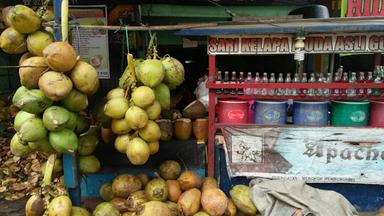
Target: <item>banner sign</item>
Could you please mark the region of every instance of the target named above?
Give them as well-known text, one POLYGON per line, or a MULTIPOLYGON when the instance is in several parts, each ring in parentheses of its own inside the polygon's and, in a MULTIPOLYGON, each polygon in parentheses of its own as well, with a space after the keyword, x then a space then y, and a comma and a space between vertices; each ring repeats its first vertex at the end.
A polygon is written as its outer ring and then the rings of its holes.
MULTIPOLYGON (((107 30, 91 29, 72 29, 71 34, 72 43, 74 47, 82 59, 89 63, 97 69, 99 79, 110 79, 109 47, 108 32, 107 30)), ((70 22, 71 25, 81 24, 88 25, 108 25, 107 16, 107 7, 104 5, 88 5, 86 6, 70 6, 69 14, 71 19, 70 22)))
POLYGON ((379 184, 384 185, 384 141, 382 138, 384 133, 384 129, 368 128, 339 128, 323 127, 325 128, 295 127, 268 128, 262 127, 239 127, 234 126, 222 128, 225 139, 224 147, 225 151, 228 173, 230 177, 242 176, 251 177, 259 177, 276 179, 299 180, 303 180, 310 183, 346 183, 379 184))
POLYGON ((382 0, 343 0, 342 2, 341 15, 343 17, 361 17, 380 16, 384 16, 384 4, 382 0))
MULTIPOLYGON (((213 36, 208 38, 208 44, 207 49, 209 55, 229 55, 266 54, 293 54, 295 38, 291 35, 256 35, 254 36, 213 36)), ((307 36, 305 40, 304 39, 306 53, 349 53, 353 52, 357 53, 380 52, 384 51, 384 33, 357 34, 348 33, 340 34, 339 34, 313 35, 307 36)))

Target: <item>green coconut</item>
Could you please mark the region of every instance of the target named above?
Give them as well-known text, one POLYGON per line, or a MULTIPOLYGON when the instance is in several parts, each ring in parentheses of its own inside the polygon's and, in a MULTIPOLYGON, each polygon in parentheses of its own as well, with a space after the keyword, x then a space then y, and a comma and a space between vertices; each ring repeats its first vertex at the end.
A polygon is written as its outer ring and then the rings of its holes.
POLYGON ((250 188, 248 186, 244 185, 235 185, 229 192, 233 202, 238 209, 239 210, 244 213, 248 215, 255 215, 258 211, 251 200, 249 196, 250 192, 250 188))
POLYGON ((88 121, 84 116, 78 114, 76 115, 77 117, 77 122, 75 130, 76 134, 80 134, 84 133, 88 131, 90 127, 90 125, 88 121))
POLYGON ((95 150, 97 146, 99 141, 97 137, 95 135, 91 134, 85 134, 79 137, 78 154, 81 156, 86 156, 92 154, 95 150))
POLYGON ((100 84, 97 72, 95 68, 91 65, 83 61, 78 61, 74 68, 73 68, 70 76, 73 83, 76 88, 77 89, 87 95, 90 96, 96 93, 100 85, 100 84))
POLYGON ((88 104, 88 96, 83 93, 75 89, 72 89, 70 93, 63 99, 61 101, 62 106, 69 110, 73 112, 78 112, 83 110, 87 108, 88 104))
POLYGON ((162 63, 160 60, 154 59, 147 59, 138 65, 138 77, 140 82, 149 87, 154 87, 160 84, 164 78, 165 74, 164 68, 162 63))
POLYGON ((43 51, 43 55, 46 59, 47 63, 53 71, 63 72, 67 72, 72 70, 77 62, 78 58, 77 54, 73 47, 67 42, 54 42, 45 47, 43 51))
POLYGON ((29 52, 37 56, 43 56, 43 52, 44 48, 48 46, 49 44, 53 43, 53 38, 51 34, 45 31, 37 31, 33 33, 28 35, 27 40, 27 47, 29 52))
POLYGON ((107 202, 103 202, 99 204, 98 204, 94 210, 92 215, 95 216, 119 216, 121 215, 119 211, 113 204, 107 202))
POLYGON ((46 109, 51 106, 53 102, 45 96, 41 90, 37 89, 28 90, 27 91, 25 87, 20 87, 16 92, 12 100, 14 105, 21 109, 22 110, 30 113, 37 114, 42 112, 46 109))
POLYGON ((183 83, 184 81, 184 76, 185 72, 184 71, 184 67, 181 63, 181 62, 174 58, 170 57, 166 57, 162 59, 162 63, 164 67, 165 73, 164 82, 173 86, 177 86, 183 83))
POLYGON ((101 186, 99 190, 99 194, 100 198, 107 202, 111 200, 113 197, 112 187, 112 183, 110 182, 106 182, 108 183, 105 183, 101 186))
POLYGON ((145 108, 150 107, 148 106, 152 105, 155 100, 155 96, 154 91, 150 88, 146 86, 140 86, 134 90, 131 97, 132 97, 132 100, 136 106, 137 106, 144 109, 145 108))
POLYGON ((32 152, 32 149, 27 145, 23 145, 20 141, 18 134, 15 134, 12 138, 10 144, 10 149, 12 153, 13 154, 17 156, 25 156, 32 152))
POLYGON ((163 179, 159 178, 155 178, 148 182, 145 188, 145 191, 148 199, 154 201, 166 201, 168 194, 166 183, 163 179))
POLYGON ((45 127, 44 126, 43 121, 39 118, 30 118, 22 123, 18 132, 20 140, 23 142, 31 142, 39 140, 45 138, 47 135, 47 131, 45 127))
POLYGON ((48 71, 41 76, 38 83, 39 88, 41 89, 45 96, 54 101, 58 101, 63 99, 68 96, 71 91, 73 87, 72 81, 64 74, 58 72, 52 71, 48 71))
POLYGON ((28 142, 28 145, 31 149, 35 149, 42 153, 43 153, 47 155, 54 153, 56 153, 55 149, 53 149, 53 148, 49 142, 48 136, 44 138, 36 141, 30 142, 28 142))
POLYGON ((106 97, 108 101, 109 100, 110 100, 114 98, 124 97, 125 95, 125 89, 121 88, 116 88, 112 89, 108 92, 106 97))
POLYGON ((146 112, 142 109, 139 107, 135 106, 131 106, 126 112, 125 114, 125 118, 127 121, 131 129, 139 129, 145 127, 148 121, 148 117, 146 112))
POLYGON ((145 111, 146 111, 147 114, 149 119, 152 120, 156 120, 160 118, 161 110, 161 106, 160 104, 156 99, 153 104, 151 106, 147 107, 145 111))
POLYGON ((117 151, 121 153, 126 153, 126 150, 129 143, 132 138, 129 134, 123 134, 125 135, 121 135, 117 136, 114 142, 114 146, 117 151))
POLYGON ((113 119, 111 125, 112 132, 115 134, 120 135, 129 133, 131 130, 131 129, 128 122, 125 118, 121 118, 123 119, 113 119))
POLYGON ((36 116, 35 114, 30 113, 20 110, 16 115, 14 121, 14 127, 16 131, 19 131, 21 124, 27 120, 33 118, 37 117, 36 116))
POLYGON ((69 129, 73 131, 76 129, 78 122, 78 114, 72 112, 68 112, 69 114, 69 118, 65 125, 65 128, 69 129))
POLYGON ((87 209, 75 206, 73 206, 71 212, 71 216, 91 216, 90 212, 87 209))
POLYGON ((60 153, 67 152, 72 152, 78 149, 78 139, 75 133, 72 131, 68 129, 62 129, 64 130, 56 131, 51 131, 49 134, 49 141, 54 149, 58 152, 60 153))
POLYGON ((139 134, 141 138, 147 142, 154 142, 159 140, 161 136, 161 132, 160 128, 157 123, 151 120, 149 120, 146 125, 146 126, 140 129, 139 130, 139 134))
POLYGON ((154 90, 155 90, 155 96, 156 100, 160 103, 162 110, 169 110, 171 101, 170 96, 170 90, 167 85, 163 84, 165 83, 160 83, 154 90))
POLYGON ((41 26, 41 20, 37 13, 35 11, 28 7, 23 5, 15 5, 15 6, 11 8, 8 12, 7 17, 7 21, 11 27, 21 33, 32 33, 38 30, 41 26))
POLYGON ((101 166, 100 167, 100 162, 94 155, 90 155, 88 156, 80 156, 79 159, 79 168, 80 172, 84 174, 88 174, 95 173, 99 171, 101 166))
POLYGON ((1 33, 0 38, 0 47, 5 53, 10 54, 19 54, 23 53, 27 51, 26 36, 26 35, 20 33, 14 29, 12 28, 7 28, 1 33))
POLYGON ((67 196, 59 196, 57 197, 56 197, 49 203, 48 208, 48 215, 57 216, 71 216, 72 207, 72 203, 69 197, 67 196))
POLYGON ((104 114, 109 117, 115 119, 120 119, 124 117, 129 107, 128 100, 128 99, 120 97, 118 98, 114 98, 110 100, 105 104, 104 109, 104 114))
POLYGON ((43 114, 43 121, 44 125, 48 130, 52 131, 56 131, 61 130, 65 128, 68 121, 69 121, 70 115, 68 111, 66 109, 59 106, 52 106, 45 110, 43 114))
POLYGON ((181 168, 180 164, 176 161, 172 160, 167 160, 163 162, 162 162, 159 168, 159 173, 162 178, 166 180, 175 180, 180 176, 181 172, 181 168))
POLYGON ((38 83, 40 78, 43 74, 45 72, 48 70, 48 66, 46 63, 45 58, 41 57, 30 57, 22 62, 19 69, 19 73, 20 81, 21 85, 22 85, 29 89, 38 88, 38 83))
POLYGON ((128 143, 126 151, 126 154, 130 162, 135 165, 142 165, 146 163, 150 155, 150 150, 148 145, 145 141, 138 137, 133 139, 128 143))

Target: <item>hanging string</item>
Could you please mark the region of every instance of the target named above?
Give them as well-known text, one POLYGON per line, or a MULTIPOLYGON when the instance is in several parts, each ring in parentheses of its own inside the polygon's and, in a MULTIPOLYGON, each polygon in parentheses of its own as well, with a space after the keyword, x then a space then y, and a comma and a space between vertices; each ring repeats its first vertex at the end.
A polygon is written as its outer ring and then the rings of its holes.
POLYGON ((76 35, 77 43, 76 43, 78 55, 81 56, 80 51, 80 38, 81 40, 80 36, 79 25, 80 24, 76 23, 76 35))
POLYGON ((125 35, 126 39, 127 53, 130 53, 129 48, 129 36, 128 31, 128 27, 126 24, 125 29, 125 35))

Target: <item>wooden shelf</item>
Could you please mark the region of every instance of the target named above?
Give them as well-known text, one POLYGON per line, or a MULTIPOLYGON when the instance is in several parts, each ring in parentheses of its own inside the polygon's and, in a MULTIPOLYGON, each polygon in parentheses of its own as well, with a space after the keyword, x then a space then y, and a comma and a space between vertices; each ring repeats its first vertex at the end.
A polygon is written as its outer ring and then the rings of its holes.
POLYGON ((384 89, 384 83, 257 83, 259 84, 254 83, 232 84, 220 84, 212 82, 208 82, 207 87, 211 89, 227 89, 250 88, 257 88, 276 89, 280 88, 285 89, 292 89, 290 88, 298 89, 306 89, 311 88, 315 89, 319 88, 332 89, 337 89, 362 88, 364 89, 369 88, 384 89))
POLYGON ((249 95, 228 94, 217 94, 216 97, 220 99, 230 99, 251 100, 256 100, 254 99, 261 100, 286 100, 290 99, 297 100, 306 100, 310 101, 315 100, 360 100, 364 99, 375 100, 384 100, 384 96, 373 96, 367 97, 363 96, 361 97, 335 96, 331 96, 327 97, 323 96, 286 96, 288 95, 279 96, 273 95, 275 96, 249 95))

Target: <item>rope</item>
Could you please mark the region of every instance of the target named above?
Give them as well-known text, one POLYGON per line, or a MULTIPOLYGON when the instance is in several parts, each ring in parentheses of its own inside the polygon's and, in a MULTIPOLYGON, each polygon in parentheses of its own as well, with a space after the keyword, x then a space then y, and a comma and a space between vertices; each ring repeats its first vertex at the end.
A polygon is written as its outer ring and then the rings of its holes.
POLYGON ((129 48, 129 37, 128 30, 128 26, 125 26, 125 35, 126 39, 127 53, 130 53, 129 48))

